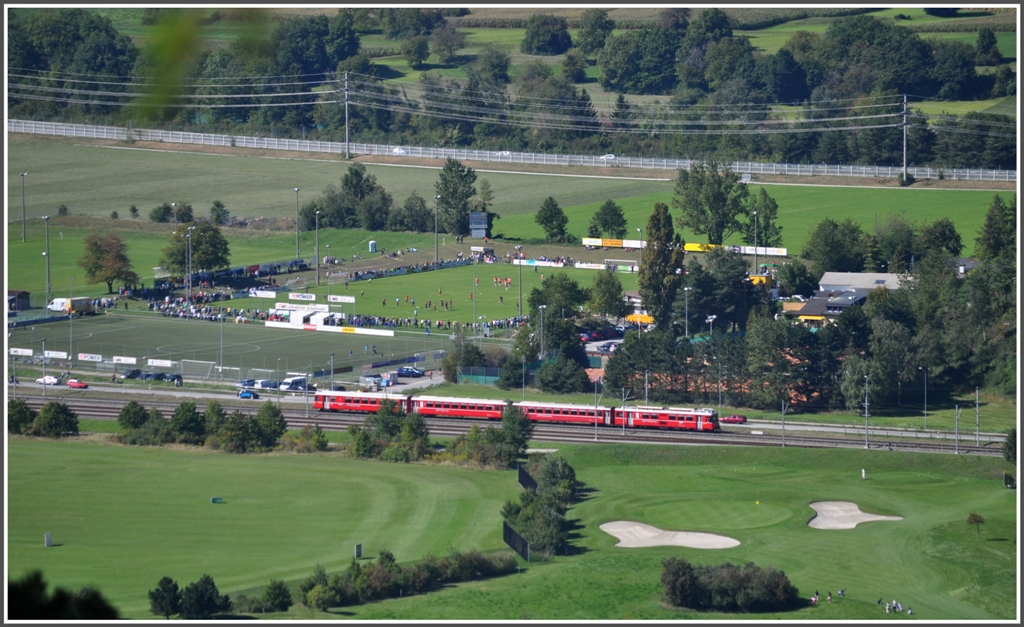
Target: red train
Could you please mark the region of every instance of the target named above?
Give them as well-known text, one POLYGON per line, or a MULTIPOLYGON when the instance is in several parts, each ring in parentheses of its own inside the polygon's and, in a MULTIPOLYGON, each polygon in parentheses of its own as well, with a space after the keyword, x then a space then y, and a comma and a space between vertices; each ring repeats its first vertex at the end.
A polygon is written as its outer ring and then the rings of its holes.
MULTIPOLYGON (((537 402, 513 402, 531 421, 586 424, 593 425, 596 421, 601 425, 655 428, 697 431, 717 431, 721 429, 716 411, 709 408, 684 408, 637 406, 621 408, 575 404, 537 402)), ((371 413, 378 410, 382 401, 389 400, 396 403, 407 412, 414 412, 426 417, 471 418, 500 420, 506 403, 496 400, 430 396, 411 396, 377 393, 351 392, 317 392, 314 399, 314 408, 319 411, 337 411, 371 413)))

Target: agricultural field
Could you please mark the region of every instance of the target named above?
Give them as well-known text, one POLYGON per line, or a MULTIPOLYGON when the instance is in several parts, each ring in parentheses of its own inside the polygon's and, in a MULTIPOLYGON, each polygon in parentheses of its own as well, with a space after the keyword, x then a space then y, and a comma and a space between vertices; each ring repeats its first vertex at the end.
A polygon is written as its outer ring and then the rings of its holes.
MULTIPOLYGON (((318 612, 297 606, 272 618, 296 619, 545 620, 735 619, 862 620, 886 618, 877 598, 897 599, 923 620, 1011 620, 1017 615, 1015 555, 1016 493, 1002 488, 1002 472, 1013 468, 1000 459, 858 451, 622 445, 557 445, 588 490, 568 515, 574 525, 569 553, 523 564, 521 574, 458 585, 428 595, 318 612), (785 613, 753 616, 676 612, 661 606, 660 562, 671 555, 699 564, 752 563, 783 570, 806 600, 813 592, 846 590, 846 597, 785 613), (739 547, 717 551, 674 547, 622 548, 598 526, 623 519, 666 529, 714 533, 739 540, 739 547), (900 521, 871 522, 850 530, 818 530, 805 524, 815 515, 809 504, 821 500, 850 501, 867 513, 902 517, 900 521), (969 512, 979 512, 986 520, 979 534, 964 522, 969 512)), ((270 454, 237 456, 196 449, 125 447, 102 443, 102 435, 81 441, 48 442, 19 437, 9 438, 8 561, 11 578, 40 567, 51 584, 68 587, 95 585, 128 618, 151 619, 145 592, 166 574, 184 585, 210 573, 222 593, 257 593, 273 578, 282 579, 293 589, 320 563, 332 574, 348 566, 356 542, 370 558, 386 547, 403 563, 455 549, 506 550, 501 541, 500 506, 519 492, 514 473, 350 460, 333 455, 270 454), (43 533, 52 531, 56 547, 42 547, 43 533), (225 499, 222 505, 210 505, 213 495, 225 499)))

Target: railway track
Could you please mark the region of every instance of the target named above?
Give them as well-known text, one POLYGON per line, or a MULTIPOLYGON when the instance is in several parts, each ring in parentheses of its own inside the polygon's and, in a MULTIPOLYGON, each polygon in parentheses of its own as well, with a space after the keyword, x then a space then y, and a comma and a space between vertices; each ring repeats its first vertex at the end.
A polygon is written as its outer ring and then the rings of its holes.
MULTIPOLYGON (((594 426, 537 423, 534 432, 534 441, 577 443, 617 443, 691 445, 768 446, 782 447, 782 436, 754 434, 726 429, 716 433, 700 433, 646 429, 629 429, 624 432, 621 427, 599 426, 595 432, 594 426)), ((980 446, 946 441, 922 441, 906 438, 882 437, 872 440, 869 435, 868 449, 891 451, 1002 456, 1001 446, 995 442, 980 446)), ((310 408, 307 416, 306 408, 284 404, 281 410, 290 429, 315 424, 328 431, 346 431, 350 425, 362 425, 365 418, 364 414, 336 412, 318 412, 310 408)), ((81 398, 63 401, 81 418, 115 420, 126 402, 81 398)), ((822 436, 804 436, 786 435, 785 446, 803 448, 839 448, 864 449, 863 439, 822 436)), ((467 432, 475 424, 480 426, 495 425, 498 421, 428 418, 427 423, 429 434, 436 437, 456 437, 467 432)), ((254 414, 259 404, 226 401, 221 404, 227 414, 237 410, 254 414)), ((179 402, 156 401, 144 403, 149 408, 156 408, 169 418, 179 402)), ((38 411, 47 400, 40 396, 22 397, 29 406, 38 411)))

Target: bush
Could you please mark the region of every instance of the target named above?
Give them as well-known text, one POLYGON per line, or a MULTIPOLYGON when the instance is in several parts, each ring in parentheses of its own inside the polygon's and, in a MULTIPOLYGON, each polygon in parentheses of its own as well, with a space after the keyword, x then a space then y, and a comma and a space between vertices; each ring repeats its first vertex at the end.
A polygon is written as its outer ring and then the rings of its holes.
POLYGON ((402 443, 393 442, 386 447, 379 455, 379 459, 383 461, 398 462, 409 462, 411 457, 410 452, 407 447, 401 444, 402 443))
POLYGON ((8 583, 7 606, 7 617, 13 621, 32 620, 64 621, 75 620, 115 620, 119 618, 118 611, 95 589, 84 587, 73 593, 63 588, 55 588, 52 595, 47 593, 48 585, 40 571, 33 571, 19 580, 12 580, 8 583))
POLYGON ((66 404, 55 401, 50 401, 44 405, 30 428, 32 435, 40 435, 53 438, 59 438, 65 435, 78 435, 79 431, 77 415, 66 404))
POLYGON ((34 410, 30 408, 24 400, 18 399, 8 401, 8 422, 7 424, 9 433, 20 434, 26 431, 35 421, 38 415, 34 410))
POLYGON ((204 574, 199 580, 186 586, 182 594, 182 606, 181 617, 185 619, 207 619, 216 614, 227 612, 231 610, 231 602, 229 597, 220 594, 214 581, 209 575, 204 574))
POLYGON ((286 611, 294 604, 289 590, 283 582, 278 580, 272 580, 264 592, 262 598, 262 604, 274 611, 286 611))
POLYGON ((905 176, 901 173, 899 177, 899 182, 900 186, 908 186, 913 184, 916 180, 914 176, 909 174, 909 173, 905 176))
POLYGON ((65 204, 61 204, 58 208, 58 212, 57 213, 59 217, 65 217, 69 215, 69 209, 65 204))
POLYGON ((773 612, 793 609, 798 605, 799 593, 782 571, 759 567, 750 562, 741 567, 727 563, 717 566, 694 566, 684 559, 668 558, 663 563, 661 581, 664 586, 664 600, 674 606, 700 611, 737 612, 773 612))
POLYGON ((111 212, 110 217, 112 219, 119 219, 119 215, 117 211, 115 210, 111 212))
POLYGON ((132 429, 136 429, 144 425, 149 418, 149 414, 141 404, 133 400, 123 406, 118 415, 117 421, 122 431, 128 431, 132 429))

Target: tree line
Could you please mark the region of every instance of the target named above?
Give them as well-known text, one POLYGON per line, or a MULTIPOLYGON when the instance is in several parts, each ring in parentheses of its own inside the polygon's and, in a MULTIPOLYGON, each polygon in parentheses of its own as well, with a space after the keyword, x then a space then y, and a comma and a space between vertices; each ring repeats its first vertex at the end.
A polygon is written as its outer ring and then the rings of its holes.
POLYGON ((575 501, 577 492, 582 483, 577 480, 574 468, 562 457, 546 454, 531 457, 525 469, 537 482, 536 490, 526 489, 520 493, 519 501, 507 500, 501 510, 503 518, 512 528, 530 543, 531 553, 558 551, 568 545, 569 524, 564 515, 575 501))
MULTIPOLYGON (((14 10, 10 21, 8 49, 11 66, 29 71, 9 96, 10 116, 52 120, 102 119, 121 125, 141 114, 115 104, 95 104, 96 99, 32 95, 37 87, 79 88, 67 76, 100 74, 125 80, 125 85, 104 86, 111 93, 129 93, 128 81, 157 83, 156 90, 142 99, 153 113, 147 123, 162 127, 200 126, 207 131, 342 140, 345 129, 344 108, 337 104, 346 71, 349 75, 349 139, 362 142, 552 152, 785 161, 791 163, 891 164, 902 163, 901 94, 951 100, 985 99, 1015 94, 1016 74, 1000 55, 993 31, 979 28, 975 46, 951 39, 925 38, 907 28, 866 14, 835 20, 821 34, 798 30, 777 53, 763 54, 738 35, 725 12, 711 7, 693 15, 686 9, 668 9, 657 25, 613 34, 616 25, 602 8, 585 11, 574 40, 563 18, 540 14, 530 17, 520 49, 527 54, 563 56, 557 71, 540 59, 511 70, 511 51, 496 45, 484 45, 476 55, 462 55, 466 37, 442 9, 342 9, 334 16, 303 16, 276 23, 266 38, 244 33, 224 49, 174 48, 176 31, 193 37, 202 20, 192 11, 167 11, 154 38, 168 45, 139 49, 104 17, 83 9, 14 10), (360 34, 381 33, 401 43, 399 52, 416 69, 432 54, 444 65, 461 68, 467 79, 448 79, 434 69, 422 72, 416 97, 382 80, 388 73, 360 47, 360 34), (586 87, 586 69, 594 65, 603 90, 619 94, 613 112, 599 117, 586 87), (178 107, 174 83, 199 85, 200 108, 178 107), (770 108, 781 103, 798 107, 792 130, 770 108), (637 94, 665 96, 660 104, 641 105, 624 97, 637 94), (335 90, 317 94, 321 76, 335 90), (975 66, 996 66, 995 73, 978 74, 975 66), (221 97, 232 95, 232 106, 219 108, 221 97), (871 116, 889 115, 881 127, 871 116), (533 123, 509 123, 525 115, 533 123)), ((1016 168, 1016 149, 1010 117, 983 113, 929 116, 910 110, 909 155, 911 166, 1016 168)))
POLYGON ((951 222, 944 219, 918 226, 899 214, 879 222, 873 234, 848 221, 838 225, 826 218, 812 230, 804 255, 811 268, 780 271, 781 291, 810 295, 824 271, 857 272, 880 270, 875 264, 901 276, 899 290, 880 288, 869 293, 864 304, 847 307, 834 322, 814 331, 781 317, 766 288, 746 282, 747 263, 739 254, 720 249, 709 251, 702 265, 693 260, 685 264, 664 206, 657 208, 648 223, 649 249, 645 249, 644 265, 655 270, 640 273, 639 284, 644 306, 655 319, 656 328, 648 333, 630 333, 607 362, 604 383, 614 389, 644 389, 644 372, 648 373, 650 399, 664 403, 711 402, 720 387, 728 404, 773 409, 791 399, 809 409, 856 408, 863 398, 865 377, 869 378, 872 404, 895 406, 916 395, 925 369, 930 385, 953 391, 982 387, 1010 396, 1016 392, 1015 360, 1016 198, 1007 205, 1001 196, 995 196, 976 242, 977 267, 962 276, 956 259, 962 244, 951 222))

